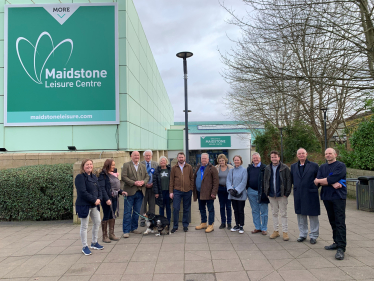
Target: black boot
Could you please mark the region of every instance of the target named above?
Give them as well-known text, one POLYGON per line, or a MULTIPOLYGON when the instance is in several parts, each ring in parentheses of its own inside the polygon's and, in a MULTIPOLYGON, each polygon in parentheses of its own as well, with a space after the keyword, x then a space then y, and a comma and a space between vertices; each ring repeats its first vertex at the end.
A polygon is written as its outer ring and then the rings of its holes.
POLYGON ((220 229, 224 229, 226 226, 226 224, 224 223, 222 223, 219 228, 220 229))

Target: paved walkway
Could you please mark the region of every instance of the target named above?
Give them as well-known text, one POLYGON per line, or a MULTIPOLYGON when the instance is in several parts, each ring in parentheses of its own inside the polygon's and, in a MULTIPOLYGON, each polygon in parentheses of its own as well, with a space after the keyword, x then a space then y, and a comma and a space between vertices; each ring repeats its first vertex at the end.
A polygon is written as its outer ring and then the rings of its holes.
MULTIPOLYGON (((218 229, 218 221, 214 231, 210 234, 194 230, 194 226, 200 222, 197 204, 193 203, 192 223, 187 233, 180 231, 169 236, 162 237, 133 235, 129 238, 107 244, 103 243, 105 249, 101 251, 93 251, 93 255, 86 257, 81 252, 81 245, 78 226, 67 221, 49 222, 0 222, 0 280, 105 280, 149 281, 154 280, 188 281, 199 280, 207 281, 222 280, 269 280, 273 281, 282 280, 374 280, 374 213, 355 210, 355 201, 348 201, 347 212, 347 235, 348 245, 345 261, 334 260, 335 251, 327 251, 322 248, 333 241, 324 206, 320 218, 320 236, 316 245, 310 245, 309 239, 302 243, 295 242, 298 236, 296 217, 293 210, 293 198, 290 196, 288 208, 290 241, 286 242, 279 238, 270 241, 269 236, 249 233, 254 228, 248 201, 245 209, 246 215, 245 234, 240 234, 218 229)), ((121 235, 121 226, 118 222, 116 233, 121 235)), ((269 232, 272 231, 272 218, 269 217, 269 232)), ((219 210, 216 214, 216 222, 219 217, 219 210)))

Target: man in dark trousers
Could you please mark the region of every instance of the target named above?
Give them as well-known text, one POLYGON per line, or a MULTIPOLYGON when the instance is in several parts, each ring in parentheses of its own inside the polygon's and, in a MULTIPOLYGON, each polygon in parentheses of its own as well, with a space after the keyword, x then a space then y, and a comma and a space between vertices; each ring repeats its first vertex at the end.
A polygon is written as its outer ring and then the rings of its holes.
POLYGON ((319 167, 317 163, 311 162, 307 159, 307 151, 303 148, 299 148, 297 151, 297 157, 299 161, 291 165, 291 178, 293 183, 294 197, 294 206, 297 217, 299 232, 298 242, 303 242, 306 238, 308 234, 308 217, 309 215, 310 229, 310 233, 309 235, 311 244, 316 244, 319 233, 319 222, 318 217, 320 214, 320 202, 318 192, 318 187, 314 184, 314 180, 317 176, 319 167))
POLYGON ((325 247, 326 250, 337 250, 335 258, 339 260, 343 260, 346 247, 346 233, 345 214, 347 190, 346 183, 346 167, 344 163, 336 160, 337 154, 333 148, 328 148, 325 152, 325 157, 327 161, 327 164, 322 164, 319 169, 317 177, 314 181, 315 185, 322 185, 321 198, 323 200, 327 213, 329 221, 333 231, 333 244, 325 247))

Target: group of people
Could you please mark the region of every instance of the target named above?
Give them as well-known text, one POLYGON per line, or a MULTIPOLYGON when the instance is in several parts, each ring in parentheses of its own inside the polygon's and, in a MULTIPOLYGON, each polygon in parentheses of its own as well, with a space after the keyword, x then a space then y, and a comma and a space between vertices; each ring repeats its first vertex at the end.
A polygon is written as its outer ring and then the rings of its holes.
POLYGON ((321 195, 333 233, 333 244, 325 247, 326 250, 337 250, 335 258, 340 260, 344 259, 346 239, 345 211, 347 190, 346 185, 346 166, 341 162, 336 160, 337 154, 333 148, 328 148, 325 152, 326 164, 319 165, 307 159, 307 151, 301 147, 296 153, 298 161, 289 167, 280 161, 280 154, 276 150, 270 153, 271 164, 267 165, 262 164, 260 153, 252 154, 252 163, 245 170, 241 155, 234 155, 233 160, 234 166, 230 165, 226 156, 222 154, 217 157, 218 165, 214 166, 209 162, 209 154, 201 153, 201 163, 194 169, 185 160, 185 154, 181 151, 177 156, 177 163, 171 168, 166 157, 162 156, 158 163, 152 160, 152 151, 148 150, 143 153, 144 161, 140 162, 140 153, 136 151, 131 152, 131 161, 123 164, 121 177, 122 187, 112 159, 107 159, 98 179, 92 172, 93 164, 89 159, 82 161, 81 172, 75 179, 77 191, 76 211, 81 219, 81 238, 83 247, 82 252, 86 255, 92 254, 87 245, 88 218, 90 215, 93 224, 91 249, 100 249, 104 248, 98 242, 98 231, 100 223, 99 204, 103 209, 104 216, 101 223, 103 231, 103 242, 120 239, 114 235, 115 218, 119 207, 118 194, 124 195, 123 237, 128 238, 132 234, 141 234, 138 225, 139 215, 141 219, 140 226, 144 226, 146 218, 142 216, 148 211, 154 214, 156 202, 160 207, 160 215, 166 216, 172 226, 171 233, 178 231, 180 206, 183 200, 183 215, 182 224, 184 233, 188 231, 191 203, 191 199, 198 202, 202 222, 194 229, 203 230, 207 233, 214 231, 214 220, 215 216, 214 201, 218 195, 221 219, 220 229, 226 228, 233 232, 244 233, 245 215, 245 203, 248 197, 251 208, 254 227, 252 234, 260 233, 267 236, 268 206, 270 202, 273 218, 273 231, 269 238, 274 239, 279 237, 279 213, 281 218, 283 240, 289 241, 287 214, 288 199, 293 187, 295 212, 297 216, 299 231, 298 243, 306 240, 308 233, 308 216, 310 224, 310 244, 316 244, 319 233, 320 202, 318 191, 322 185, 321 195), (173 205, 174 222, 171 222, 171 201, 173 205), (235 226, 232 225, 232 208, 234 210, 235 226), (109 225, 109 235, 107 230, 109 225))

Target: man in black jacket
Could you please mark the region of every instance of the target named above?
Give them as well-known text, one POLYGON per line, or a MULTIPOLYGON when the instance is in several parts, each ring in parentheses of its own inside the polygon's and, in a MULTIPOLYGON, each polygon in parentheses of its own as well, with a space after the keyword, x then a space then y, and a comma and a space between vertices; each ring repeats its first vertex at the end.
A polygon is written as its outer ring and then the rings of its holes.
POLYGON ((252 234, 262 232, 263 236, 267 234, 268 210, 269 199, 263 192, 263 180, 264 172, 266 165, 261 163, 261 158, 259 153, 255 152, 252 156, 252 163, 247 169, 247 191, 248 199, 251 205, 253 221, 255 228, 252 232, 252 234))
POLYGON ((264 190, 265 194, 269 197, 271 208, 272 206, 274 232, 268 238, 273 239, 280 236, 279 233, 279 220, 278 215, 280 212, 282 218, 283 240, 288 242, 289 238, 288 233, 287 209, 288 201, 288 197, 291 192, 292 184, 290 174, 290 170, 287 165, 283 164, 280 160, 280 155, 278 151, 272 151, 270 154, 272 163, 265 168, 264 179, 264 190))
POLYGON ((321 165, 318 171, 317 177, 314 181, 315 185, 322 186, 321 197, 325 206, 330 224, 333 232, 333 244, 325 247, 326 250, 337 250, 335 258, 339 260, 343 260, 347 242, 346 239, 346 232, 345 215, 347 191, 346 183, 346 167, 344 163, 336 160, 337 154, 333 148, 327 148, 325 152, 325 156, 327 163, 321 165))

